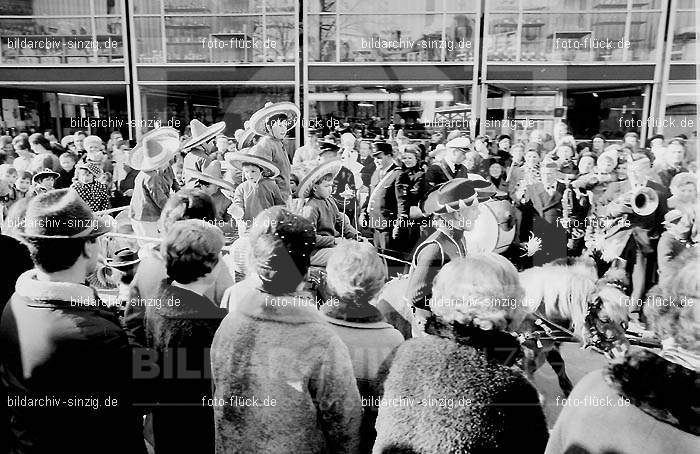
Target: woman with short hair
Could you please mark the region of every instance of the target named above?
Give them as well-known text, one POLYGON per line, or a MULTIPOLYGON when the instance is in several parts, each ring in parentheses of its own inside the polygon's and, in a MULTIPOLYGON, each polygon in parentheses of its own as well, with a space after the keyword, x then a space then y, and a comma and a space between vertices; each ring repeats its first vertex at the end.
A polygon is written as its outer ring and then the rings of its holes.
POLYGON ((374 429, 380 393, 380 375, 386 371, 388 360, 392 352, 404 339, 401 333, 384 320, 382 313, 371 304, 383 287, 386 280, 386 268, 375 248, 368 243, 348 241, 342 241, 332 250, 327 265, 327 286, 330 297, 320 309, 333 330, 339 335, 349 350, 355 377, 363 402, 364 411, 361 435, 361 447, 360 452, 367 453, 371 451, 376 433, 374 429))
POLYGON ((700 295, 700 256, 698 248, 689 248, 669 263, 669 272, 662 274, 659 285, 649 291, 644 310, 651 328, 662 341, 662 349, 658 351, 638 348, 632 349, 604 369, 591 372, 578 382, 569 398, 573 402, 588 400, 592 405, 565 405, 552 431, 546 454, 555 454, 572 452, 636 454, 641 452, 656 453, 698 453, 700 430, 700 396, 698 389, 700 366, 700 313, 698 306, 700 295), (598 406, 592 402, 605 402, 598 406))
POLYGON ((547 426, 537 393, 521 371, 511 367, 520 354, 520 344, 508 330, 515 329, 523 319, 522 302, 523 293, 515 267, 505 258, 494 253, 486 253, 453 260, 443 267, 434 282, 430 306, 433 313, 426 323, 425 335, 405 342, 397 349, 385 384, 383 398, 387 405, 380 406, 376 425, 377 437, 373 452, 418 452, 426 454, 453 452, 489 452, 494 453, 543 452, 547 439, 547 426))

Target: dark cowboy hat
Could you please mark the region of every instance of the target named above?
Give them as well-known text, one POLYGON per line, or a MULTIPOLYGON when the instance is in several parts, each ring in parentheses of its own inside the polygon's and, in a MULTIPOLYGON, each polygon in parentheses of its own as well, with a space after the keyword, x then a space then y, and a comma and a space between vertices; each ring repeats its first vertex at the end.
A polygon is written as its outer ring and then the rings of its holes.
POLYGON ((110 225, 102 218, 98 218, 75 190, 71 189, 61 189, 46 192, 37 196, 29 202, 24 220, 18 229, 18 233, 24 240, 45 239, 90 239, 104 234, 112 230, 110 225))
POLYGON ((106 265, 112 268, 121 269, 126 268, 135 265, 141 261, 139 257, 137 252, 132 250, 128 248, 124 248, 115 252, 114 257, 106 259, 106 265))
POLYGON ((489 186, 489 182, 477 180, 471 180, 464 178, 457 178, 445 183, 436 190, 429 194, 425 202, 423 211, 427 214, 440 214, 458 211, 463 206, 470 206, 475 203, 478 199, 477 189, 485 188, 489 186))
POLYGON ((337 158, 324 163, 318 166, 308 173, 299 185, 297 192, 299 199, 303 199, 309 196, 312 186, 320 179, 327 174, 331 174, 335 177, 342 166, 341 159, 337 158))
POLYGON ((319 141, 318 144, 320 150, 319 155, 321 155, 327 152, 332 152, 336 153, 341 149, 338 145, 333 142, 329 141, 319 141))
POLYGON ((497 141, 498 142, 499 142, 504 139, 512 140, 510 135, 506 134, 502 134, 498 136, 497 141))
POLYGON ((372 156, 376 156, 382 153, 386 154, 391 153, 393 154, 393 150, 392 145, 384 141, 380 141, 375 143, 375 146, 373 151, 371 152, 372 156))

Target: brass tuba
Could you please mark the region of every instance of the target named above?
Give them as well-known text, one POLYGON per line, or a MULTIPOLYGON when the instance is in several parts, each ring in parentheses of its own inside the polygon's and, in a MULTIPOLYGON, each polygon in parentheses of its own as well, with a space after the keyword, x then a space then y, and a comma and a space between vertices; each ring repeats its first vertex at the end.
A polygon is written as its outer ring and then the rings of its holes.
POLYGON ((646 216, 655 212, 659 204, 659 197, 655 190, 646 186, 642 186, 631 190, 630 205, 635 214, 642 216, 646 216))

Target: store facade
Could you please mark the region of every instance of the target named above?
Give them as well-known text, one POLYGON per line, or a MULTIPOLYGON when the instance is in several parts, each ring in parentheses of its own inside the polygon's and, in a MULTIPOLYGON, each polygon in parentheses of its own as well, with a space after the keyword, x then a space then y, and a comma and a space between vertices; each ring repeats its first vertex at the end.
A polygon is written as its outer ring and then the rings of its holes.
POLYGON ((301 107, 303 118, 294 134, 302 141, 308 124, 328 130, 343 124, 364 123, 369 134, 387 135, 390 127, 404 129, 410 137, 425 138, 434 130, 462 129, 471 133, 510 134, 520 139, 536 128, 555 135, 566 127, 580 140, 601 133, 615 140, 631 130, 646 136, 656 133, 697 135, 696 4, 694 0, 390 0, 70 0, 12 0, 0 10, 0 96, 3 100, 2 129, 36 126, 72 133, 70 120, 123 119, 125 134, 137 138, 157 121, 183 129, 193 119, 227 122, 227 134, 232 135, 255 110, 268 101, 293 101, 301 107), (51 41, 63 43, 54 49, 40 49, 32 44, 51 41), (98 42, 94 48, 87 48, 86 42, 98 42))

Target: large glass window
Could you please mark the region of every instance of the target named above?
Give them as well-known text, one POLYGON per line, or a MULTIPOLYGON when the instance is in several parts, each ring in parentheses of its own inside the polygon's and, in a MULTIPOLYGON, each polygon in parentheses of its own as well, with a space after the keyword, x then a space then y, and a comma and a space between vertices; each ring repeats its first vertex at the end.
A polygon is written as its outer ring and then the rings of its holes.
POLYGON ((134 5, 136 27, 137 59, 139 63, 244 63, 296 62, 296 37, 298 29, 295 13, 295 2, 288 0, 165 0, 161 3, 145 0, 139 0, 134 5))
POLYGON ((411 138, 421 139, 428 138, 431 131, 458 129, 469 131, 471 126, 470 86, 462 85, 403 85, 345 86, 311 85, 309 96, 309 124, 322 129, 327 133, 335 127, 358 122, 366 125, 365 134, 370 137, 378 135, 386 137, 390 134, 390 128, 396 131, 403 129, 406 135, 411 138))
POLYGON ((697 36, 696 11, 696 1, 692 0, 681 0, 677 2, 675 14, 675 24, 672 37, 673 41, 671 56, 671 61, 697 62, 697 48, 696 44, 697 36))
POLYGON ((95 63, 106 64, 113 63, 124 64, 124 51, 122 21, 122 0, 77 0, 48 2, 35 0, 4 2, 0 5, 0 62, 7 64, 82 64, 95 63), (6 18, 2 16, 27 16, 22 18, 6 18))
MULTIPOLYGON (((225 120, 227 126, 224 133, 232 137, 236 129, 243 128, 243 123, 257 110, 263 107, 266 102, 294 101, 294 90, 292 86, 276 86, 194 85, 190 86, 172 85, 146 86, 141 87, 142 116, 144 120, 157 120, 166 125, 174 126, 182 132, 192 119, 198 119, 206 124, 225 120)), ((140 131, 145 132, 148 128, 148 121, 140 131)))
POLYGON ((440 0, 392 0, 380 2, 373 0, 341 0, 337 1, 313 0, 308 5, 307 29, 309 61, 314 62, 442 62, 449 61, 472 62, 474 57, 477 2, 473 0, 444 1, 440 0))
POLYGON ((497 0, 487 3, 486 29, 486 54, 488 61, 517 61, 528 62, 549 61, 553 62, 634 61, 654 61, 656 57, 656 45, 660 22, 662 18, 660 1, 635 2, 622 0, 497 0))

